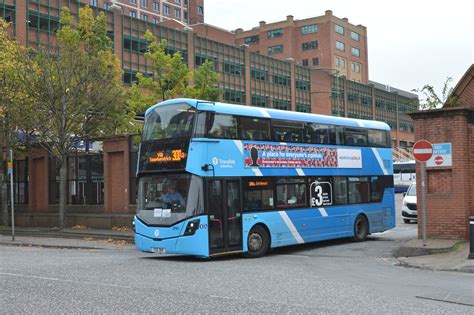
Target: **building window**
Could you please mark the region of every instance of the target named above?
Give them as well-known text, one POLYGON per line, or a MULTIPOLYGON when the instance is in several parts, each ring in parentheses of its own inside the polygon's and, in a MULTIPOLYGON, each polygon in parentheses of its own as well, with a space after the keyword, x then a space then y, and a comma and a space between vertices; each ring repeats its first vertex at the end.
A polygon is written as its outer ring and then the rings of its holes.
POLYGON ((267 96, 253 95, 251 97, 251 102, 252 106, 263 107, 267 107, 268 103, 268 98, 267 96))
POLYGON ((130 13, 130 17, 135 18, 136 18, 136 12, 134 11, 130 11, 129 15, 130 13))
POLYGON ((344 35, 344 27, 341 26, 337 24, 336 23, 335 28, 336 33, 343 35, 344 35))
POLYGON ((143 21, 147 21, 148 19, 147 15, 143 14, 141 14, 141 18, 143 21))
POLYGON ((159 22, 159 18, 153 18, 153 22, 154 24, 158 24, 159 22))
POLYGON ((250 44, 255 44, 259 43, 259 36, 257 35, 253 36, 251 36, 244 38, 244 43, 247 44, 252 45, 250 44))
POLYGON ((257 69, 251 69, 251 78, 255 80, 262 81, 266 81, 266 72, 265 70, 257 69))
POLYGON ((136 0, 130 0, 131 5, 132 4, 136 4, 136 0))
POLYGON ((180 18, 181 16, 181 10, 179 9, 175 9, 175 17, 180 18))
POLYGON ((336 55, 336 67, 343 68, 347 67, 346 66, 345 59, 340 57, 337 57, 336 55))
POLYGON ((188 19, 188 15, 187 11, 183 11, 183 17, 186 22, 188 19))
POLYGON ((111 4, 108 3, 104 3, 104 10, 109 11, 111 7, 111 4))
POLYGON ((302 62, 303 67, 304 66, 308 66, 308 59, 303 59, 302 62))
POLYGON ((290 106, 290 101, 286 100, 274 99, 273 102, 273 108, 283 110, 288 110, 290 106))
POLYGON ((188 0, 184 0, 183 2, 185 7, 189 6, 188 5, 188 0))
POLYGON ((357 63, 354 63, 353 61, 352 66, 352 72, 359 73, 360 73, 361 69, 361 65, 357 63))
POLYGON ((301 27, 301 32, 303 35, 308 34, 314 33, 318 32, 318 26, 317 24, 314 24, 310 25, 306 25, 301 27))
POLYGON ((305 51, 316 49, 318 48, 318 41, 312 41, 308 42, 302 43, 302 50, 305 51))
POLYGON ((313 58, 312 57, 312 62, 313 66, 318 66, 319 64, 319 58, 317 57, 313 58))
POLYGON ((291 82, 291 78, 289 76, 281 75, 273 75, 273 83, 276 84, 280 85, 289 86, 291 82))
POLYGON ((141 7, 142 7, 146 8, 148 5, 148 0, 141 0, 141 7))
POLYGON ((358 57, 360 57, 360 50, 358 48, 352 47, 352 55, 358 57))
POLYGON ((176 4, 180 4, 179 5, 181 4, 181 0, 174 0, 175 5, 176 4))
POLYGON ((198 14, 200 15, 204 15, 204 11, 203 6, 198 6, 198 14))
POLYGON ((159 12, 159 3, 157 2, 153 2, 153 10, 159 12))
POLYGON ((341 50, 339 51, 344 51, 345 49, 345 44, 339 41, 336 41, 336 49, 341 50))
POLYGON ((268 55, 270 55, 279 54, 283 52, 283 45, 276 45, 278 46, 274 46, 268 47, 268 55))
POLYGON ((92 6, 96 6, 97 8, 98 4, 98 0, 89 0, 89 4, 92 6))
POLYGON ((166 4, 163 8, 164 14, 169 15, 170 13, 170 7, 167 5, 166 4))
POLYGON ((278 38, 283 36, 283 29, 279 28, 281 29, 276 29, 267 31, 267 37, 270 38, 278 38))
POLYGON ((359 33, 351 31, 351 38, 356 41, 359 41, 360 40, 360 36, 359 33))

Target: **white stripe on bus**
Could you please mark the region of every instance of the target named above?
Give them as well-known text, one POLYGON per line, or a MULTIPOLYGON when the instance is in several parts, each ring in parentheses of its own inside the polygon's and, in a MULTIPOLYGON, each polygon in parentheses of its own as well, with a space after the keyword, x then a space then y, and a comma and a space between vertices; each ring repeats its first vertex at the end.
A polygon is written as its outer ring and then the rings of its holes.
POLYGON ((285 211, 279 211, 279 213, 282 218, 286 224, 293 236, 296 240, 298 244, 300 244, 304 243, 304 241, 292 222, 288 216, 285 211))
POLYGON ((328 214, 324 208, 318 208, 319 211, 323 217, 327 217, 328 215, 328 214))
POLYGON ((388 175, 388 171, 387 171, 379 154, 377 150, 378 149, 372 148, 372 150, 377 161, 379 165, 382 170, 384 175, 388 175))

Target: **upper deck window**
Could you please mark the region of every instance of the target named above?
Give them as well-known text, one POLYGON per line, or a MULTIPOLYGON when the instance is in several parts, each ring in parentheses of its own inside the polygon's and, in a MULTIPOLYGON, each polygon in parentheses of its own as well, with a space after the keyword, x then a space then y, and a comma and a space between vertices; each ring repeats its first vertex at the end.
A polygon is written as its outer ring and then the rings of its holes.
POLYGON ((151 113, 147 115, 143 132, 143 141, 147 141, 168 139, 184 137, 189 137, 191 136, 193 121, 195 110, 194 108, 184 103, 180 103, 176 104, 160 106, 155 107, 151 113))
POLYGON ((251 117, 240 117, 241 135, 242 140, 266 141, 270 141, 270 121, 267 119, 251 117))
POLYGON ((216 114, 212 113, 210 116, 209 129, 208 134, 210 138, 236 139, 238 134, 237 124, 237 120, 235 116, 231 115, 216 114))

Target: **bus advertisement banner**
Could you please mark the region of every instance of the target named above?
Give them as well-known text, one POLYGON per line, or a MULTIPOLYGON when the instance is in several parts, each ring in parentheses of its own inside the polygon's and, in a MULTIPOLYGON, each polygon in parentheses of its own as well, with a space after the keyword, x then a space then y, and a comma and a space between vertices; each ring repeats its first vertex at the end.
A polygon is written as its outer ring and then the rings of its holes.
POLYGON ((244 143, 244 157, 245 167, 278 168, 362 168, 361 149, 347 149, 329 148, 309 146, 304 146, 281 144, 276 145, 272 144, 266 144, 244 143))

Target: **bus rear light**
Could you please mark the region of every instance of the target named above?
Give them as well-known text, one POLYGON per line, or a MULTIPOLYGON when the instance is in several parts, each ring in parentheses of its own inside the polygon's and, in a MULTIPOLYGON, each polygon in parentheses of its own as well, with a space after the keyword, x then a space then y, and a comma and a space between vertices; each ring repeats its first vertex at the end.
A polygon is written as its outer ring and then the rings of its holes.
POLYGON ((200 221, 201 220, 198 219, 191 221, 187 224, 184 234, 185 236, 188 235, 193 235, 199 227, 200 221))

